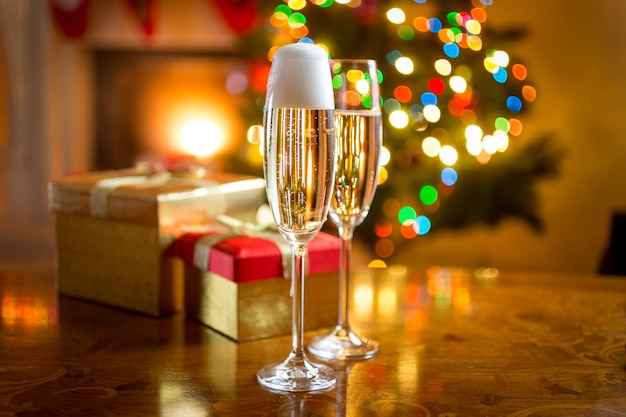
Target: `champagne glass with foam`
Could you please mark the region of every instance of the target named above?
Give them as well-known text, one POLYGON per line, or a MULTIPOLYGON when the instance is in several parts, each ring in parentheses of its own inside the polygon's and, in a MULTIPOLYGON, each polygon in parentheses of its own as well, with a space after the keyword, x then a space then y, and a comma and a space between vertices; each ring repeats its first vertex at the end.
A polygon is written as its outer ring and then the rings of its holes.
POLYGON ((273 391, 300 392, 330 389, 335 383, 335 372, 326 365, 313 363, 305 354, 303 342, 304 286, 305 258, 308 244, 320 230, 326 219, 330 203, 335 167, 334 101, 327 53, 319 46, 308 43, 297 43, 281 47, 275 52, 268 81, 264 115, 264 174, 269 204, 280 234, 288 241, 292 249, 292 347, 288 357, 281 363, 267 365, 257 372, 257 379, 261 386, 273 391))
POLYGON ((374 356, 379 350, 378 342, 360 337, 351 329, 348 318, 350 294, 349 285, 349 274, 351 245, 354 229, 363 222, 367 215, 376 190, 379 172, 379 158, 382 146, 382 130, 379 85, 376 62, 372 60, 339 60, 331 60, 335 102, 335 132, 338 150, 334 189, 329 215, 342 240, 341 262, 339 281, 339 305, 338 324, 330 334, 316 338, 308 345, 308 350, 316 356, 325 359, 366 359, 374 356))

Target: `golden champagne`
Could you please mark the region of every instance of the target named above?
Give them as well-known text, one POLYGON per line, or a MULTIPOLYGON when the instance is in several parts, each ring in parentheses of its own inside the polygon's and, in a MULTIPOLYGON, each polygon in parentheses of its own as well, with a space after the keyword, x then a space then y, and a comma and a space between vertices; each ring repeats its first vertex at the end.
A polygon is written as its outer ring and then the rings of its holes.
POLYGON ((269 203, 279 230, 289 241, 308 242, 319 230, 325 221, 330 201, 334 175, 335 143, 333 132, 333 110, 316 110, 289 108, 270 109, 266 113, 264 173, 269 203))
POLYGON ((329 215, 334 224, 338 226, 350 224, 354 227, 360 224, 367 215, 377 187, 379 158, 382 145, 382 129, 380 112, 374 111, 363 111, 335 110, 335 130, 337 145, 337 159, 334 188, 329 215))

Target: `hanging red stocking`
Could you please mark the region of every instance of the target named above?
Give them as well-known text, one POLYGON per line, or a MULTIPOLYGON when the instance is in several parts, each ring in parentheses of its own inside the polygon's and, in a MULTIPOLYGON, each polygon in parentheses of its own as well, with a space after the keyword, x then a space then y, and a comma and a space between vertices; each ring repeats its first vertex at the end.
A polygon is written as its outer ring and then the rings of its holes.
POLYGON ((243 33, 252 28, 254 22, 257 15, 257 4, 258 0, 209 0, 215 4, 222 14, 229 26, 238 33, 243 33))
POLYGON ((155 30, 155 0, 125 0, 130 7, 133 14, 138 21, 144 33, 149 37, 153 35, 155 30))
POLYGON ((53 18, 62 33, 71 38, 80 38, 86 33, 88 25, 88 18, 89 4, 90 0, 49 0, 50 5, 53 18))

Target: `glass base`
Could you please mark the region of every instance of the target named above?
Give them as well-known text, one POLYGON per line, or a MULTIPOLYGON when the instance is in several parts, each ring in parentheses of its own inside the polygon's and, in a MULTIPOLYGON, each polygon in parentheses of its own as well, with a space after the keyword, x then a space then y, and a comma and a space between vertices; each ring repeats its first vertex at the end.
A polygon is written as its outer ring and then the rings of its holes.
POLYGON ((320 358, 329 360, 360 359, 367 359, 371 358, 377 354, 379 350, 379 345, 377 341, 365 339, 358 336, 349 328, 338 326, 330 335, 317 337, 307 346, 308 350, 315 356, 320 358))
POLYGON ((301 392, 320 391, 330 389, 335 385, 336 379, 335 373, 333 369, 325 365, 312 363, 303 355, 296 355, 292 353, 284 362, 265 366, 257 372, 257 381, 263 387, 271 391, 286 392, 301 392))

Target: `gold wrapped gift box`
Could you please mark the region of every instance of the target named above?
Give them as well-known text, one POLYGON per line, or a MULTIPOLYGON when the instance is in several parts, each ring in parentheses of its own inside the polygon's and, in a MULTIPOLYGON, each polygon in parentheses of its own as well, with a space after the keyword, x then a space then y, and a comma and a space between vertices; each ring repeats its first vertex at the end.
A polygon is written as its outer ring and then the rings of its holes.
POLYGON ((179 311, 184 308, 183 262, 166 254, 179 232, 179 226, 200 223, 221 214, 253 212, 266 201, 263 179, 227 174, 220 174, 199 179, 176 178, 167 173, 144 175, 131 171, 112 171, 65 177, 49 184, 49 203, 56 216, 57 285, 60 293, 156 316, 179 311))
MULTIPOLYGON (((288 255, 283 247, 282 253, 277 243, 281 238, 275 232, 273 236, 250 236, 208 235, 212 243, 206 245, 202 236, 185 235, 176 240, 177 256, 185 261, 185 308, 187 315, 196 319, 217 331, 237 341, 246 341, 291 333, 292 326, 292 299, 290 295, 291 280, 284 277, 285 259, 288 255)), ((320 232, 308 247, 308 271, 305 277, 305 302, 304 329, 308 330, 336 325, 337 320, 338 278, 340 247, 340 240, 336 237, 320 232)))

